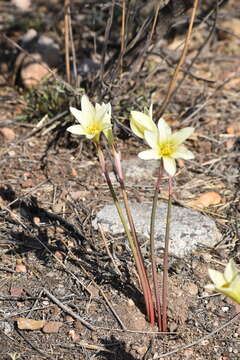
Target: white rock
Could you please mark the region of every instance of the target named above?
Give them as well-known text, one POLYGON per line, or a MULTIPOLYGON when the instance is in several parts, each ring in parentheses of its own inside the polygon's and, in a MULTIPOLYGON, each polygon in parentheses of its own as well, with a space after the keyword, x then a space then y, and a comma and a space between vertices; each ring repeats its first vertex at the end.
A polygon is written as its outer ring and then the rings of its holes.
MULTIPOLYGON (((192 253, 200 245, 212 247, 221 240, 221 235, 216 226, 215 222, 208 217, 194 210, 177 206, 172 206, 172 215, 170 235, 170 254, 180 257, 183 257, 192 253)), ((120 221, 114 205, 107 205, 97 213, 96 217, 93 222, 94 229, 97 229, 99 222, 102 226, 104 231, 115 235, 124 233, 123 227, 120 221)), ((151 204, 147 204, 131 203, 130 205, 137 232, 140 238, 145 241, 149 239, 149 235, 151 208, 151 204)), ((160 203, 157 209, 155 231, 156 249, 162 249, 164 245, 165 228, 167 208, 167 204, 163 203, 160 203)))
POLYGON ((48 36, 44 35, 41 35, 38 40, 37 44, 36 45, 36 51, 40 53, 41 54, 44 61, 51 67, 55 67, 59 66, 60 60, 60 50, 59 46, 53 39, 48 36))
MULTIPOLYGON (((153 177, 156 177, 157 171, 159 167, 159 161, 157 160, 143 160, 137 157, 136 157, 120 161, 122 166, 124 176, 127 184, 135 183, 133 184, 135 184, 139 182, 148 181, 153 179, 153 177)), ((112 171, 110 174, 110 178, 113 183, 116 183, 116 179, 114 174, 112 171)))
POLYGON ((130 159, 124 160, 122 160, 122 165, 123 171, 127 180, 136 182, 144 180, 152 179, 152 178, 156 173, 159 166, 159 161, 157 160, 143 160, 137 157, 135 157, 130 159))
POLYGON ((23 11, 27 11, 30 10, 31 4, 31 0, 12 0, 12 4, 16 6, 19 10, 23 11))
POLYGON ((34 29, 32 28, 30 29, 23 35, 21 40, 22 40, 23 45, 26 46, 24 45, 31 41, 35 38, 37 37, 37 31, 34 29))

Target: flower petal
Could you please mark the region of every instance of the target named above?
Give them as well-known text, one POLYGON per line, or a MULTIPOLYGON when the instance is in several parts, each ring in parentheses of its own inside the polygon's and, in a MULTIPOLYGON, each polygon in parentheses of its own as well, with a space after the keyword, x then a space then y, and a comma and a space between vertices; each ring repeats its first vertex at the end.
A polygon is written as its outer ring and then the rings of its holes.
POLYGON ((109 104, 105 104, 99 105, 101 104, 96 104, 96 108, 95 121, 100 122, 102 121, 106 121, 110 123, 111 119, 111 105, 109 104))
POLYGON ((240 303, 240 281, 238 278, 238 283, 236 285, 229 287, 222 287, 220 288, 216 287, 215 290, 216 291, 226 296, 227 296, 238 303, 240 303))
POLYGON ((84 113, 81 111, 73 107, 70 107, 70 111, 72 114, 78 121, 81 125, 85 127, 85 126, 89 126, 88 125, 92 120, 92 118, 88 115, 90 114, 84 113))
POLYGON ((144 134, 144 138, 149 146, 153 149, 157 149, 158 148, 158 144, 159 136, 157 132, 147 131, 145 131, 144 134))
POLYGON ((130 126, 133 133, 137 136, 141 138, 144 138, 144 130, 143 132, 141 126, 139 129, 138 123, 134 122, 135 121, 130 121, 130 126))
POLYGON ((161 156, 154 151, 153 149, 151 149, 143 151, 138 154, 138 157, 144 160, 148 160, 155 159, 155 160, 160 159, 161 156))
POLYGON ((149 116, 152 120, 153 116, 153 104, 151 103, 149 110, 149 116))
POLYGON ((112 145, 114 141, 114 137, 112 132, 112 128, 110 127, 104 130, 103 131, 104 134, 107 140, 109 145, 112 145))
POLYGON ((187 159, 185 160, 189 159, 193 159, 194 158, 194 154, 190 151, 183 145, 179 145, 181 146, 178 146, 176 150, 172 155, 173 158, 178 159, 176 158, 187 159))
POLYGON ((67 131, 68 131, 72 133, 72 134, 79 135, 85 135, 86 133, 84 129, 81 125, 73 125, 69 127, 68 126, 67 131))
POLYGON ((163 162, 165 171, 171 176, 174 176, 176 172, 176 162, 173 158, 167 157, 163 157, 163 162))
POLYGON ((172 133, 171 129, 164 119, 162 118, 160 118, 158 122, 159 139, 160 143, 165 142, 169 139, 172 133))
POLYGON ((95 115, 95 109, 94 107, 89 100, 88 96, 84 95, 83 95, 81 99, 81 109, 84 114, 88 114, 89 117, 93 118, 95 115))
POLYGON ((229 296, 238 303, 240 303, 240 274, 236 276, 234 280, 233 280, 229 289, 229 296))
POLYGON ((145 137, 144 136, 144 131, 157 131, 157 129, 156 125, 153 121, 151 117, 147 113, 143 113, 138 111, 131 111, 131 115, 130 124, 132 130, 135 134, 141 138, 145 137))
POLYGON ((86 138, 89 139, 95 139, 98 143, 100 135, 101 134, 88 134, 90 133, 86 134, 86 138))
POLYGON ((149 122, 149 118, 151 121, 151 119, 148 114, 138 111, 131 111, 131 116, 132 120, 133 120, 140 124, 144 124, 149 122))
POLYGON ((78 123, 81 123, 83 118, 82 111, 77 109, 78 108, 70 107, 70 111, 73 116, 80 122, 78 123))
POLYGON ((208 272, 209 276, 213 282, 216 287, 220 288, 226 284, 226 281, 224 275, 220 272, 216 270, 212 269, 208 269, 208 272))
POLYGON ((179 145, 184 142, 187 138, 191 136, 194 131, 194 128, 192 127, 186 127, 188 128, 184 128, 176 132, 171 136, 171 140, 175 145, 179 145))
POLYGON ((227 282, 229 283, 235 278, 238 273, 238 270, 234 261, 232 260, 234 259, 231 259, 226 266, 224 273, 224 276, 227 282))
POLYGON ((216 289, 215 285, 211 284, 207 284, 205 287, 206 290, 209 291, 216 291, 216 289))

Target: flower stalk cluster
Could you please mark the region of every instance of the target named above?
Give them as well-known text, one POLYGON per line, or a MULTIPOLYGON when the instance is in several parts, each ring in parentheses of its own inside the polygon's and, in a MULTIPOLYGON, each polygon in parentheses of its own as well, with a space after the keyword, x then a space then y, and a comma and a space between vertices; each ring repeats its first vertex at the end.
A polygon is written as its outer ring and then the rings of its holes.
POLYGON ((137 111, 131 111, 130 125, 134 134, 144 140, 150 149, 143 151, 137 155, 144 160, 155 159, 159 159, 159 175, 155 187, 151 219, 150 234, 150 256, 152 267, 152 273, 154 288, 154 301, 150 284, 135 227, 130 208, 121 164, 121 156, 120 152, 116 150, 112 129, 111 118, 111 104, 97 104, 93 106, 86 95, 83 95, 81 102, 81 110, 71 107, 70 110, 73 116, 78 120, 79 124, 71 126, 66 130, 76 135, 81 135, 93 141, 96 147, 101 169, 108 186, 129 242, 143 292, 149 322, 153 325, 156 318, 160 331, 167 331, 167 288, 169 235, 170 229, 172 186, 172 179, 176 172, 176 159, 191 159, 195 156, 181 144, 193 133, 193 128, 189 127, 173 133, 168 125, 163 118, 159 118, 157 126, 153 120, 153 116, 152 105, 143 112, 137 111), (160 292, 155 254, 154 235, 155 221, 157 204, 163 173, 165 171, 169 178, 169 194, 168 209, 166 225, 165 247, 163 265, 163 273, 162 296, 160 292), (123 199, 127 217, 125 216, 110 179, 100 141, 101 132, 103 133, 108 143, 114 162, 114 167, 119 183, 123 199))
POLYGON ((172 188, 172 179, 176 172, 176 159, 191 159, 195 157, 182 143, 193 133, 194 129, 190 127, 185 128, 175 133, 174 134, 163 118, 159 118, 157 126, 153 120, 152 111, 152 104, 149 110, 144 109, 144 113, 132 111, 130 125, 132 130, 136 136, 143 138, 150 148, 150 149, 141 152, 137 155, 142 159, 147 160, 155 159, 160 161, 158 178, 155 185, 155 190, 153 200, 150 229, 150 253, 155 300, 155 304, 157 315, 158 328, 162 331, 167 331, 167 304, 168 260, 170 232, 172 188), (164 170, 168 175, 169 183, 168 208, 166 221, 165 240, 163 266, 162 295, 160 293, 160 289, 157 273, 157 266, 155 258, 155 241, 154 237, 155 229, 155 222, 158 197, 160 190, 163 172, 164 170))

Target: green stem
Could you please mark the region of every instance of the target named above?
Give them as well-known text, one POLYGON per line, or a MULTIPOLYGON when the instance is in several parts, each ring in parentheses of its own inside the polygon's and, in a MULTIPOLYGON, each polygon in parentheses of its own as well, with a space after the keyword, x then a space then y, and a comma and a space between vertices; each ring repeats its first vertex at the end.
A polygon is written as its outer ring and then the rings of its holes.
POLYGON ((161 309, 161 305, 160 292, 157 275, 157 268, 155 252, 155 240, 154 236, 155 230, 155 223, 157 206, 158 198, 158 194, 159 194, 162 177, 163 171, 162 160, 159 167, 159 169, 158 178, 155 187, 151 216, 150 231, 150 254, 152 270, 153 281, 154 289, 155 300, 157 316, 157 319, 159 331, 162 331, 161 309))
MULTIPOLYGON (((140 281, 143 291, 146 307, 147 312, 150 323, 153 324, 154 322, 154 316, 153 305, 151 296, 151 292, 149 284, 144 266, 140 248, 138 248, 138 241, 136 244, 136 233, 131 216, 129 217, 129 206, 126 210, 132 234, 130 232, 124 215, 121 207, 118 200, 115 192, 108 172, 106 168, 104 156, 99 146, 97 146, 98 155, 101 167, 113 199, 115 205, 122 223, 130 245, 131 249, 135 262, 139 276, 140 281)), ((123 193, 124 203, 126 200, 126 194, 123 193)))
POLYGON ((168 284, 168 261, 169 255, 168 257, 169 252, 170 232, 171 215, 172 195, 172 177, 169 176, 169 193, 168 202, 167 219, 166 223, 165 242, 164 254, 163 267, 163 280, 162 301, 162 331, 166 332, 168 323, 167 317, 168 295, 167 282, 168 284))

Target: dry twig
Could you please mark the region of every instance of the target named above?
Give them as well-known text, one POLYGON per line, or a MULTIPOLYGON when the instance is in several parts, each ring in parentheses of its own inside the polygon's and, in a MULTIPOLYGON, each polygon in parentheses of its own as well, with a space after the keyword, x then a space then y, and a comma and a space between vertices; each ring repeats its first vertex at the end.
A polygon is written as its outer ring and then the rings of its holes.
POLYGON ((64 0, 64 27, 65 45, 65 62, 66 70, 67 80, 70 85, 71 81, 71 77, 70 64, 69 43, 69 29, 70 21, 69 23, 70 13, 69 15, 70 7, 70 0, 64 0))
POLYGON ((194 2, 194 6, 192 12, 188 30, 183 50, 180 58, 178 63, 176 67, 172 78, 169 85, 167 94, 162 104, 161 105, 159 110, 156 117, 160 118, 163 114, 166 108, 169 103, 173 93, 176 83, 179 72, 185 60, 190 43, 194 21, 196 16, 196 12, 198 7, 199 0, 195 0, 194 2))
POLYGON ((93 331, 96 329, 92 326, 92 325, 77 314, 69 307, 68 306, 64 304, 59 300, 45 288, 43 288, 43 292, 56 304, 64 311, 70 315, 74 318, 78 320, 85 326, 89 329, 93 331))

